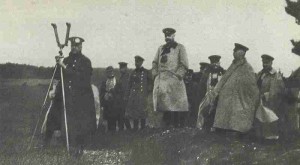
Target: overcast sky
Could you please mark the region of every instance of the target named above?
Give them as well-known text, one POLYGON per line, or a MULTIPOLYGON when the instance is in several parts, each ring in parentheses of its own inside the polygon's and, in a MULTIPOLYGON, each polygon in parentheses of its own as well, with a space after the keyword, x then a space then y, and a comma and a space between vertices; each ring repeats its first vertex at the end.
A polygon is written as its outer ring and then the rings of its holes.
MULTIPOLYGON (((118 66, 118 62, 123 61, 128 62, 130 67, 134 67, 134 55, 142 55, 145 59, 144 66, 150 69, 151 64, 158 47, 164 43, 164 36, 161 30, 166 27, 172 27, 177 30, 176 40, 186 46, 191 69, 199 71, 199 61, 208 62, 207 56, 214 54, 222 55, 221 64, 226 69, 233 59, 232 52, 235 41, 250 47, 247 58, 257 72, 261 69, 261 55, 265 53, 275 56, 274 69, 280 69, 287 76, 300 65, 300 57, 291 53, 290 39, 300 39, 300 26, 296 24, 294 18, 285 13, 285 0, 179 0, 175 1, 151 0, 132 0, 128 1, 122 0, 29 0, 1 0, 0 5, 0 21, 0 53, 1 63, 11 62, 41 66, 54 66, 54 57, 58 51, 53 30, 50 23, 57 23, 61 42, 65 40, 66 22, 70 22, 72 26, 70 36, 80 36, 86 40, 83 45, 83 53, 91 59, 93 67, 105 67, 109 65, 118 66)), ((68 54, 70 47, 64 48, 64 54, 68 54)))

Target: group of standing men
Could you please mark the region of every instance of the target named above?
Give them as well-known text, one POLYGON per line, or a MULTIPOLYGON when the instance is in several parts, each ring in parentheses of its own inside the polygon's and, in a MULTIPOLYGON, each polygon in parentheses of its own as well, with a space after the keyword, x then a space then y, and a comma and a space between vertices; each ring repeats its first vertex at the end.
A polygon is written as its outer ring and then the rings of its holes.
POLYGON ((114 72, 114 68, 110 66, 106 68, 106 79, 102 83, 100 87, 100 101, 103 108, 103 119, 107 121, 108 131, 116 131, 117 125, 118 124, 119 131, 124 130, 125 126, 127 130, 133 130, 135 131, 139 129, 139 124, 141 129, 144 129, 146 125, 147 112, 146 110, 148 95, 152 91, 151 84, 151 73, 146 69, 142 66, 144 59, 140 56, 135 56, 135 64, 136 68, 130 74, 126 62, 119 62, 120 79, 116 78, 114 72), (133 122, 133 129, 131 126, 131 119, 133 122))
MULTIPOLYGON (((103 118, 108 121, 108 131, 116 131, 117 125, 119 130, 130 129, 136 130, 145 128, 147 115, 147 101, 150 93, 153 92, 153 105, 154 111, 163 113, 163 120, 164 126, 180 127, 185 125, 196 126, 199 105, 204 98, 212 100, 208 110, 201 112, 204 117, 203 129, 207 131, 219 131, 234 132, 242 135, 248 132, 253 128, 256 111, 260 104, 269 108, 281 118, 279 109, 281 103, 277 100, 281 98, 286 88, 299 88, 300 80, 299 69, 286 79, 279 73, 272 68, 272 62, 274 58, 269 55, 262 55, 263 69, 257 75, 244 57, 249 48, 236 42, 233 51, 234 60, 226 72, 220 65, 221 56, 217 55, 208 56, 211 63, 200 63, 200 72, 195 73, 188 67, 188 57, 184 45, 175 42, 175 29, 165 27, 163 31, 166 43, 159 47, 153 61, 151 71, 142 67, 144 59, 140 56, 135 56, 135 69, 130 73, 125 62, 119 62, 120 79, 115 77, 113 66, 106 67, 106 78, 100 86, 100 98, 103 109, 103 118), (134 121, 132 129, 130 120, 134 121)), ((95 132, 96 126, 96 119, 91 82, 92 69, 90 60, 81 53, 83 39, 78 37, 71 37, 71 53, 64 59, 56 57, 58 68, 54 82, 50 95, 53 100, 52 110, 48 117, 46 136, 46 141, 49 141, 50 137, 55 129, 63 129, 54 127, 62 124, 60 119, 63 99, 61 87, 65 89, 65 99, 70 145, 75 147, 75 154, 82 154, 84 139, 95 132), (59 75, 61 69, 64 76, 64 85, 60 84, 62 79, 59 75)), ((262 126, 267 138, 274 138, 274 129, 276 133, 276 124, 270 123, 262 126)), ((292 104, 298 103, 298 97, 292 104)))

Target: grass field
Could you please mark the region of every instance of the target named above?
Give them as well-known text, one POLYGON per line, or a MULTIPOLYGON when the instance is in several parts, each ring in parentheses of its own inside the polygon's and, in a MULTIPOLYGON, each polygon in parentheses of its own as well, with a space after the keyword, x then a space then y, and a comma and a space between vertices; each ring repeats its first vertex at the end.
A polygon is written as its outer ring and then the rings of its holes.
MULTIPOLYGON (((126 131, 114 134, 106 133, 98 133, 87 146, 85 153, 81 159, 75 159, 68 157, 64 146, 58 146, 43 150, 35 147, 29 151, 26 150, 36 122, 47 87, 46 83, 42 83, 36 80, 31 80, 32 83, 23 86, 24 80, 8 80, 12 83, 2 84, 0 91, 0 164, 7 165, 26 164, 24 165, 57 164, 116 164, 168 164, 172 165, 181 164, 205 164, 203 165, 224 164, 300 164, 300 138, 296 137, 290 139, 290 142, 283 144, 279 143, 267 145, 261 145, 257 143, 249 141, 240 141, 234 138, 227 138, 213 134, 207 134, 197 129, 188 128, 174 129, 170 129, 148 128, 139 132, 130 132, 126 131)), ((151 126, 158 126, 160 115, 151 112, 151 104, 149 104, 150 122, 151 126)), ((34 147, 40 143, 41 136, 39 133, 34 142, 34 147)))

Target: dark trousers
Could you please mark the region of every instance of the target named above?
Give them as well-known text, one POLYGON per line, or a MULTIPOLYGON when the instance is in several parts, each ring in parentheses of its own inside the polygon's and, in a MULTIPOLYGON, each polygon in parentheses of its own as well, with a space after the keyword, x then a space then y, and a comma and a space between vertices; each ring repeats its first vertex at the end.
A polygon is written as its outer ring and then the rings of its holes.
POLYGON ((163 120, 166 126, 183 127, 185 126, 185 122, 186 116, 188 112, 173 112, 167 111, 169 112, 164 112, 163 116, 163 120))
POLYGON ((129 130, 131 129, 130 121, 122 116, 120 118, 119 116, 118 123, 119 130, 122 130, 120 131, 124 130, 124 125, 128 131, 129 130))
POLYGON ((207 114, 206 115, 204 118, 203 129, 208 132, 210 132, 210 131, 213 126, 216 112, 216 108, 213 108, 211 112, 207 114))
POLYGON ((62 119, 62 115, 61 110, 62 112, 62 106, 61 101, 54 100, 47 119, 46 126, 45 138, 44 139, 45 143, 49 143, 51 140, 53 134, 55 130, 61 130, 62 119))
POLYGON ((139 126, 139 122, 141 125, 141 129, 144 129, 146 124, 146 119, 134 119, 133 121, 134 127, 133 125, 133 130, 136 130, 134 131, 138 130, 139 126))
POLYGON ((126 126, 126 129, 130 130, 131 128, 131 126, 129 120, 124 118, 125 117, 119 116, 115 117, 109 117, 107 120, 108 127, 108 131, 116 131, 116 127, 118 123, 118 127, 120 131, 124 130, 124 126, 126 126))
POLYGON ((108 117, 107 119, 107 123, 108 131, 116 131, 116 127, 118 118, 116 117, 108 117))

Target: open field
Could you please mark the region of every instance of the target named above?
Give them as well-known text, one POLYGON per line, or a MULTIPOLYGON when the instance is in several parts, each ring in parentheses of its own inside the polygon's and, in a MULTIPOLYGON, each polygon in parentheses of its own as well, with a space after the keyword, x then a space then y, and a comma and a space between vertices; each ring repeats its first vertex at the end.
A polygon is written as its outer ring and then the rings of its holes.
MULTIPOLYGON (((43 99, 47 89, 47 84, 33 85, 20 85, 20 79, 16 82, 9 85, 5 84, 1 86, 0 93, 0 164, 7 165, 23 164, 27 165, 50 164, 132 164, 168 164, 172 165, 181 164, 205 164, 203 165, 224 164, 300 164, 300 138, 296 137, 291 138, 289 142, 263 145, 248 140, 240 141, 234 138, 226 137, 214 134, 206 134, 200 130, 191 128, 171 129, 148 128, 139 132, 130 132, 126 131, 114 134, 106 133, 97 133, 88 146, 82 158, 78 160, 68 157, 64 146, 59 146, 44 150, 37 148, 27 151, 26 150, 38 116, 43 99)), ((152 112, 150 116, 152 125, 158 122, 160 116, 152 112)), ((41 135, 38 135, 34 142, 34 146, 39 146, 41 135)), ((149 111, 151 110, 151 106, 149 106, 149 111)))

